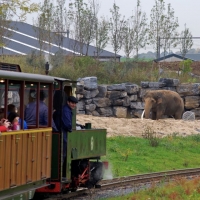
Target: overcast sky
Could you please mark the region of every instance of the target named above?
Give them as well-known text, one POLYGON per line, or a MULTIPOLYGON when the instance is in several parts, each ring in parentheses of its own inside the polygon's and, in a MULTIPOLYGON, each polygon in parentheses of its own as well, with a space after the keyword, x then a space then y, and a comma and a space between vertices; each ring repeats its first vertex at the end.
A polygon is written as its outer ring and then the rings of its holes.
MULTIPOLYGON (((200 17, 200 0, 164 0, 166 6, 170 3, 175 12, 175 17, 178 17, 178 21, 180 26, 179 28, 179 32, 180 32, 185 29, 184 28, 184 24, 186 23, 187 29, 188 27, 191 33, 192 33, 193 37, 200 37, 200 25, 199 21, 200 17)), ((137 0, 115 0, 116 5, 120 7, 120 13, 126 17, 130 17, 135 9, 137 0)), ((110 17, 110 10, 113 6, 114 0, 99 0, 100 6, 101 6, 99 11, 100 15, 106 16, 110 17)), ((141 0, 141 7, 143 12, 146 12, 148 20, 150 20, 150 14, 151 10, 155 4, 155 0, 141 0)), ((34 15, 28 17, 27 22, 31 24, 32 24, 33 20, 32 19, 34 15)), ((200 40, 194 43, 196 44, 196 48, 200 48, 200 40)), ((41 0, 32 0, 30 1, 35 2, 37 3, 43 1, 41 0)), ((112 46, 108 45, 107 49, 111 51, 112 51, 111 47, 112 46)), ((87 3, 89 1, 87 0, 83 0, 87 3)), ((66 2, 71 2, 68 0, 66 0, 66 2)), ((123 52, 119 52, 122 54, 123 56, 123 52)))

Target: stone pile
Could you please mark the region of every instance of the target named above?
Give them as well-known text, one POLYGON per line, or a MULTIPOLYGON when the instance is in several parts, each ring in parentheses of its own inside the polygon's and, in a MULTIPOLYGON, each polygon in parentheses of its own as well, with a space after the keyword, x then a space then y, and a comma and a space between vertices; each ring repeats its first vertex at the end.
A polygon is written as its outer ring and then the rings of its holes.
POLYGON ((97 77, 87 77, 78 79, 76 94, 79 101, 77 105, 77 113, 82 114, 86 114, 90 115, 97 116, 124 118, 140 118, 142 113, 144 109, 144 103, 142 99, 147 90, 159 90, 161 89, 177 91, 183 99, 185 107, 185 111, 191 111, 195 113, 196 119, 200 118, 200 83, 194 83, 180 84, 179 79, 160 78, 158 82, 141 82, 141 85, 139 86, 133 83, 125 83, 109 85, 97 85, 97 77))

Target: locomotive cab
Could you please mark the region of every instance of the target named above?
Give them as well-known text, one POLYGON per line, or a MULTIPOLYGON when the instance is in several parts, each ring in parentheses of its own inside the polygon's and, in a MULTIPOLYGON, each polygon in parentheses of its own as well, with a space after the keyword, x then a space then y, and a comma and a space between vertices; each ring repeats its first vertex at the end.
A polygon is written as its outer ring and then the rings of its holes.
MULTIPOLYGON (((52 140, 52 154, 51 177, 50 182, 52 187, 48 187, 42 188, 37 190, 38 193, 46 193, 46 194, 72 191, 76 191, 78 187, 85 187, 89 188, 94 187, 98 187, 98 182, 102 179, 103 175, 103 166, 100 157, 106 154, 106 129, 93 129, 90 124, 82 125, 77 127, 76 116, 76 110, 73 110, 72 128, 72 132, 68 132, 67 139, 67 155, 66 160, 63 160, 63 133, 61 128, 59 127, 57 131, 53 131, 52 140)), ((76 81, 64 81, 61 79, 57 79, 59 90, 54 91, 53 110, 59 110, 60 116, 57 116, 56 121, 59 117, 59 124, 61 125, 62 110, 62 106, 66 104, 68 96, 76 96, 76 81)))

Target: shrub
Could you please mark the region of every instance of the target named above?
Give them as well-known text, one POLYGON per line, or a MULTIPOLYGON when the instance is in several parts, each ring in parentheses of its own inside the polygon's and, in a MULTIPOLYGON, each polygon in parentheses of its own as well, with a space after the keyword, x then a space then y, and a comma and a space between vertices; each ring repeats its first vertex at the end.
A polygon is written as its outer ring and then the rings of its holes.
POLYGON ((153 147, 157 147, 159 144, 159 139, 156 135, 156 132, 152 130, 152 128, 148 126, 146 127, 145 127, 143 135, 143 137, 149 140, 149 144, 153 147))

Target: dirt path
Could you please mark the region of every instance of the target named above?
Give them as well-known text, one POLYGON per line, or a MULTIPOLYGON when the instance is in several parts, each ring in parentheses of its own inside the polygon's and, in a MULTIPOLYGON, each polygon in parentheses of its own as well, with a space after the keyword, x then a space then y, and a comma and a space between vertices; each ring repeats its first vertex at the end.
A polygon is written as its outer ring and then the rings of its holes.
POLYGON ((131 118, 131 119, 120 118, 104 117, 97 117, 89 115, 79 115, 81 114, 77 115, 77 120, 80 124, 84 125, 86 123, 92 123, 92 128, 106 128, 107 130, 107 136, 109 137, 122 135, 127 136, 133 136, 142 137, 146 130, 149 130, 154 132, 160 137, 162 137, 170 134, 177 133, 180 135, 184 136, 192 134, 200 134, 200 120, 190 121, 167 119, 158 120, 142 119, 144 120, 131 118))

